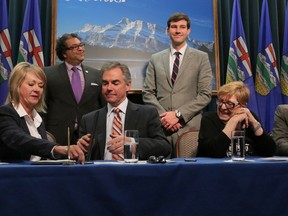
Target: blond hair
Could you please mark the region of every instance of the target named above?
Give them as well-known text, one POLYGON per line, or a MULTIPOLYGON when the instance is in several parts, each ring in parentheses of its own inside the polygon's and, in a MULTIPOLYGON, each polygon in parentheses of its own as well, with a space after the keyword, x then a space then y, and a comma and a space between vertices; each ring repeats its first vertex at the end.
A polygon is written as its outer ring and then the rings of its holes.
POLYGON ((17 108, 20 102, 20 93, 19 88, 28 72, 34 73, 38 78, 40 78, 44 85, 43 88, 43 93, 39 101, 35 106, 36 111, 41 112, 45 112, 46 107, 45 100, 46 86, 47 80, 46 76, 44 72, 39 66, 31 64, 28 62, 22 62, 17 64, 11 72, 8 84, 8 95, 6 100, 6 104, 7 103, 13 102, 17 108))
POLYGON ((248 87, 241 81, 235 81, 224 85, 219 88, 217 96, 219 97, 217 98, 223 98, 228 99, 232 97, 234 94, 236 97, 236 98, 242 107, 246 107, 247 106, 250 95, 250 91, 248 87))

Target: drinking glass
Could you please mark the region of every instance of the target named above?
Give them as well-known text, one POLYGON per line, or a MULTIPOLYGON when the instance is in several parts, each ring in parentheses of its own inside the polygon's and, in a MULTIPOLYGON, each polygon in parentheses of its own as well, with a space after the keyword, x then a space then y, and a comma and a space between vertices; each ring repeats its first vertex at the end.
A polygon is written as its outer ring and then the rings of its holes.
POLYGON ((232 131, 231 144, 231 159, 234 161, 238 161, 245 160, 245 131, 243 130, 234 130, 236 131, 232 131))
POLYGON ((139 143, 139 134, 138 130, 125 130, 124 143, 124 161, 128 163, 137 163, 139 158, 138 154, 137 147, 139 143))

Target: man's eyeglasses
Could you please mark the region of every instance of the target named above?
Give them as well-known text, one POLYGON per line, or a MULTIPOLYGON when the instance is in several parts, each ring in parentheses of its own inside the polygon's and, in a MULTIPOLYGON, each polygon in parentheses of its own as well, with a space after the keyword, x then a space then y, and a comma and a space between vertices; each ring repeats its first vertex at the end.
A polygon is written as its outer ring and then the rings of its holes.
POLYGON ((235 108, 236 106, 240 105, 240 103, 236 104, 232 102, 228 101, 226 102, 220 99, 217 99, 216 103, 218 106, 222 106, 224 104, 226 108, 230 110, 235 108))
POLYGON ((82 48, 86 45, 83 43, 81 43, 77 45, 72 45, 71 47, 67 47, 67 50, 73 50, 71 51, 78 50, 80 48, 82 48))

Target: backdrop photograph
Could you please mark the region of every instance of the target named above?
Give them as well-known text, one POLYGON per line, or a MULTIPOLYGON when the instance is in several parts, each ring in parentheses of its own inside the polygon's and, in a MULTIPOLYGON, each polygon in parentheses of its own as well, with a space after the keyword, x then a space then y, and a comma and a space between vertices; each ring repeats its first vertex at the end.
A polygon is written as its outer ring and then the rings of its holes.
POLYGON ((152 1, 148 0, 96 0, 92 1, 74 0, 57 0, 56 31, 56 38, 60 37, 63 33, 74 32, 78 34, 86 45, 85 47, 86 53, 85 63, 91 66, 99 69, 105 61, 115 60, 125 63, 129 66, 133 77, 132 89, 141 91, 148 61, 152 53, 158 52, 170 46, 170 38, 166 33, 167 21, 170 15, 176 12, 182 12, 188 14, 191 20, 191 32, 187 42, 189 46, 204 51, 208 53, 213 71, 213 91, 218 88, 217 67, 218 63, 216 50, 215 32, 213 0, 173 0, 169 1, 163 0, 152 1))

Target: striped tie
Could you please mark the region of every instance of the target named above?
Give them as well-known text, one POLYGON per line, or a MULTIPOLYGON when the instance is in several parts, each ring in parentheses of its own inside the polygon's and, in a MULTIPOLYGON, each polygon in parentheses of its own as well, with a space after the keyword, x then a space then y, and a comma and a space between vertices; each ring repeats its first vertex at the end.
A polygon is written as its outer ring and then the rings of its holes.
POLYGON ((171 79, 172 84, 173 86, 176 79, 178 73, 179 67, 180 57, 179 57, 181 53, 179 52, 175 52, 174 54, 176 55, 175 60, 173 65, 173 69, 171 79))
MULTIPOLYGON (((122 133, 122 123, 120 114, 121 110, 118 108, 116 108, 112 111, 115 113, 113 121, 112 130, 112 135, 121 135, 122 133)), ((115 160, 123 160, 123 155, 116 154, 112 154, 112 159, 115 160)))

